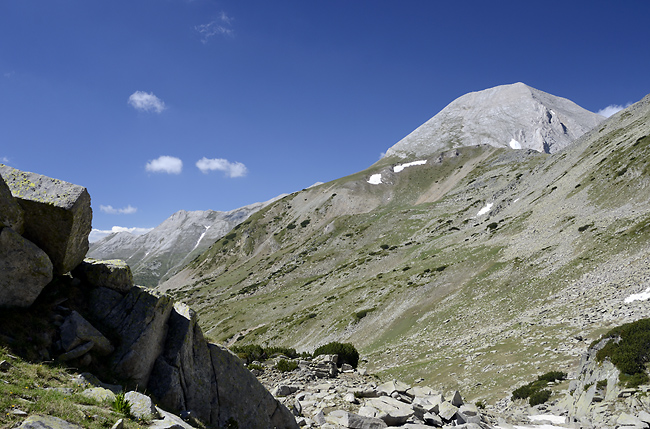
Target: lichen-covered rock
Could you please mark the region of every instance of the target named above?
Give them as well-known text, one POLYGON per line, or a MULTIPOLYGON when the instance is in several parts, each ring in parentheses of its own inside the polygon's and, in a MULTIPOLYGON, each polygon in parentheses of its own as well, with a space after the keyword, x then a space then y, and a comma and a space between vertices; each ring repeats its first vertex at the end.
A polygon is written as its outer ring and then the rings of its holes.
POLYGON ((18 203, 14 198, 9 188, 2 177, 0 175, 0 228, 5 227, 10 227, 19 234, 22 234, 24 230, 24 214, 22 209, 18 203))
POLYGON ((197 322, 197 315, 187 305, 176 302, 168 320, 169 329, 162 354, 157 358, 149 381, 148 390, 158 399, 160 406, 180 411, 191 410, 193 415, 202 421, 210 423, 213 408, 218 407, 217 384, 211 361, 210 351, 197 322))
POLYGON ((219 407, 212 419, 213 424, 224 425, 231 419, 237 422, 239 428, 263 429, 273 427, 280 428, 299 428, 291 412, 283 405, 276 400, 243 365, 242 361, 228 350, 215 344, 209 344, 211 358, 217 381, 219 407))
POLYGON ((47 255, 34 244, 20 235, 11 228, 0 228, 0 307, 28 307, 34 302, 43 289, 53 279, 53 266, 47 255))
POLYGON ((116 397, 115 393, 108 389, 101 387, 93 387, 84 390, 80 394, 81 396, 100 402, 111 402, 111 403, 115 401, 116 397))
POLYGON ((139 419, 148 420, 160 418, 160 416, 153 402, 149 396, 134 391, 130 391, 125 394, 124 399, 130 406, 130 413, 135 417, 139 419))
POLYGON ((29 172, 24 172, 5 165, 0 165, 0 173, 24 212, 24 236, 46 252, 53 264, 56 274, 64 274, 76 267, 84 258, 89 248, 88 237, 91 230, 92 214, 89 195, 86 188, 56 179, 29 172))
POLYGON ((133 276, 130 268, 123 260, 101 260, 86 258, 73 270, 73 275, 78 278, 96 287, 104 287, 121 292, 126 292, 133 287, 133 276))
POLYGON ((82 429, 80 426, 73 424, 59 418, 50 416, 44 416, 34 415, 26 418, 18 428, 23 429, 82 429))

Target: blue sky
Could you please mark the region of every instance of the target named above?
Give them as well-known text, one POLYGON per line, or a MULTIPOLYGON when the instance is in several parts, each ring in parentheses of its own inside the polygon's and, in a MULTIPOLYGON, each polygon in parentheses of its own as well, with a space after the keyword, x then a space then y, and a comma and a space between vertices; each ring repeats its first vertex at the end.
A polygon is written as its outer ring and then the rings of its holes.
POLYGON ((95 229, 152 228, 178 210, 229 210, 353 173, 376 163, 381 153, 464 93, 520 81, 548 93, 565 97, 592 111, 635 102, 650 92, 650 38, 647 33, 650 1, 581 1, 561 2, 405 0, 401 1, 302 0, 298 1, 122 0, 1 0, 0 5, 0 162, 85 186, 91 194, 95 229))

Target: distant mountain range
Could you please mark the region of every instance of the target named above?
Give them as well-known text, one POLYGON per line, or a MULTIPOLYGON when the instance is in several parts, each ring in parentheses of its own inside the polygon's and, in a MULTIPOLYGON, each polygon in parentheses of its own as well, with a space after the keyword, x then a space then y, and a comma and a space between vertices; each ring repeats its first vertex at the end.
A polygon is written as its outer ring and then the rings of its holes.
POLYGON ((249 216, 267 205, 284 196, 284 194, 265 202, 256 203, 227 212, 213 211, 189 211, 181 210, 175 213, 154 229, 143 235, 135 235, 128 232, 120 232, 112 234, 90 245, 88 257, 100 259, 124 259, 133 271, 135 284, 153 287, 170 274, 182 267, 204 251, 218 239, 224 236, 237 225, 246 220, 249 216))

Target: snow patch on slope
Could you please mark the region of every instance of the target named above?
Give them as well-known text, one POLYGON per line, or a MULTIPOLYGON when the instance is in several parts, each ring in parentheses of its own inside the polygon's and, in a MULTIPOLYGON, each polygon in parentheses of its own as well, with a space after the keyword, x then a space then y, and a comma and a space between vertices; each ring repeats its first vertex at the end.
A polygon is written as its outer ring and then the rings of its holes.
POLYGON ((509 146, 513 149, 517 150, 522 148, 521 143, 514 139, 514 138, 509 142, 509 146))
POLYGON ((637 294, 633 294, 626 298, 625 298, 624 302, 626 303, 630 303, 634 301, 645 301, 649 299, 650 299, 650 288, 647 288, 646 290, 642 292, 637 294))
POLYGON ((205 227, 205 231, 201 234, 192 250, 190 252, 196 249, 199 245, 201 241, 205 236, 210 227, 211 226, 203 226, 205 227))
POLYGON ((400 172, 406 168, 409 167, 418 165, 422 165, 426 164, 427 160, 417 160, 419 161, 415 161, 403 164, 398 165, 393 168, 393 171, 396 173, 400 172))
POLYGON ((382 183, 382 175, 380 174, 373 174, 373 176, 372 174, 367 182, 369 182, 368 183, 377 185, 382 183))
POLYGON ((480 209, 476 216, 481 216, 486 214, 489 213, 493 205, 493 203, 488 203, 481 209, 480 209))

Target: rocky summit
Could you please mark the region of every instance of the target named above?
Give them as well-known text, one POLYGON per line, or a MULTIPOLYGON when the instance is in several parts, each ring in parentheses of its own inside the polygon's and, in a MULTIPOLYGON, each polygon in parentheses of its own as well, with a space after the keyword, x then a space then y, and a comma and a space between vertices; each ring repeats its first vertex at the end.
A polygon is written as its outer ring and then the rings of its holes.
POLYGON ((396 156, 403 158, 428 156, 434 153, 458 147, 486 144, 491 146, 518 149, 531 149, 539 152, 554 153, 562 149, 604 120, 602 116, 589 112, 569 100, 548 94, 521 83, 509 84, 467 94, 453 101, 439 113, 387 150, 385 157, 396 156))

